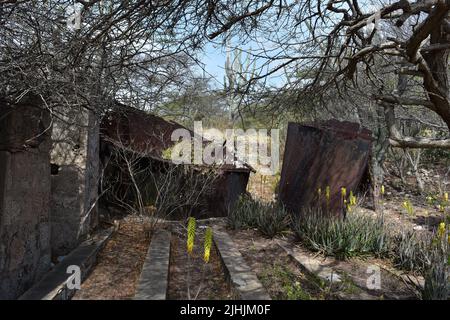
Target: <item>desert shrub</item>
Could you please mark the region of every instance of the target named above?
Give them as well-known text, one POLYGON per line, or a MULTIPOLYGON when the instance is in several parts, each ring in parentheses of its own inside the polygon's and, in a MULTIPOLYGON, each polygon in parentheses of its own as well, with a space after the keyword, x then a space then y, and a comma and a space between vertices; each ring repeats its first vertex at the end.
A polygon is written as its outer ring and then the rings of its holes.
POLYGON ((256 228, 264 235, 271 238, 286 230, 290 222, 290 217, 288 213, 281 205, 274 203, 267 203, 253 199, 248 196, 241 196, 234 207, 230 212, 228 218, 228 224, 231 228, 236 229, 256 228))
POLYGON ((273 203, 263 205, 263 209, 257 217, 257 227, 260 232, 264 235, 268 237, 272 238, 277 235, 286 230, 290 223, 290 216, 284 207, 280 205, 273 203))
POLYGON ((449 262, 448 249, 444 249, 440 247, 434 247, 430 252, 430 263, 425 268, 423 275, 425 281, 424 286, 421 292, 422 299, 427 300, 447 300, 450 296, 450 285, 449 262))
POLYGON ((424 268, 427 264, 428 257, 427 257, 429 249, 431 245, 431 240, 423 235, 421 236, 412 230, 405 231, 402 231, 393 238, 395 238, 393 250, 393 260, 396 266, 401 269, 411 271, 423 272, 424 268))
POLYGON ((306 246, 315 251, 319 251, 325 254, 334 256, 338 258, 343 259, 354 256, 373 254, 377 256, 384 256, 388 254, 391 246, 389 232, 382 218, 372 217, 362 213, 354 212, 347 215, 346 218, 333 217, 325 214, 319 209, 308 209, 294 219, 293 227, 294 231, 298 237, 306 246))
POLYGON ((253 200, 250 196, 245 195, 240 197, 234 206, 229 212, 227 221, 229 226, 233 229, 240 229, 253 228, 257 227, 257 216, 261 210, 262 204, 258 201, 253 200))
POLYGON ((396 237, 395 245, 393 249, 394 261, 399 268, 415 272, 423 276, 425 282, 423 288, 419 287, 417 288, 421 295, 422 299, 431 300, 447 299, 450 293, 449 276, 449 250, 448 235, 444 234, 422 234, 418 235, 412 231, 405 231, 396 237))

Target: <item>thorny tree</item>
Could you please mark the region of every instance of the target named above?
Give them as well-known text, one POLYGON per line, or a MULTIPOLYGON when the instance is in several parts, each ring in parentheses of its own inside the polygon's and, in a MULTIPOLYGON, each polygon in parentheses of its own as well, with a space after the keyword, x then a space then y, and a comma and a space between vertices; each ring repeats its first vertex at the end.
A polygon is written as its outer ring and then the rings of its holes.
MULTIPOLYGON (((239 11, 239 6, 235 3, 233 12, 221 29, 208 35, 212 40, 226 32, 226 36, 241 35, 239 45, 252 41, 254 47, 246 52, 258 61, 258 73, 249 80, 247 88, 274 75, 284 74, 288 79, 283 92, 295 92, 297 97, 296 104, 310 95, 327 97, 326 92, 332 88, 344 95, 346 90, 358 88, 360 78, 364 78, 372 86, 370 98, 384 107, 390 131, 390 143, 395 146, 429 148, 433 147, 450 148, 450 139, 436 139, 405 137, 396 129, 393 107, 400 106, 414 107, 421 106, 437 114, 447 127, 447 132, 450 125, 450 110, 448 68, 448 58, 450 50, 450 4, 449 0, 388 1, 335 0, 317 1, 279 1, 251 2, 244 12, 239 11), (390 82, 394 81, 392 75, 396 75, 398 84, 394 89, 390 82), (412 93, 405 92, 408 84, 414 88, 412 93)), ((229 8, 234 7, 228 0, 229 8)))
POLYGON ((60 105, 81 106, 97 111, 109 106, 114 98, 129 104, 151 107, 164 101, 162 93, 182 84, 189 75, 188 68, 191 62, 198 62, 195 53, 208 42, 220 41, 222 45, 231 42, 253 60, 248 62, 257 66, 250 76, 241 75, 248 82, 232 94, 244 96, 249 105, 262 98, 271 110, 278 113, 287 109, 301 109, 310 104, 326 107, 331 95, 338 95, 359 105, 364 96, 368 102, 356 110, 363 115, 367 104, 374 110, 371 122, 378 122, 383 129, 386 122, 388 130, 378 138, 379 160, 383 158, 384 145, 414 148, 450 148, 450 139, 446 137, 407 136, 399 128, 399 117, 404 110, 413 111, 414 119, 430 125, 419 116, 425 109, 438 117, 431 125, 442 128, 447 136, 450 125, 448 59, 450 47, 450 0, 325 0, 252 0, 244 2, 236 0, 190 0, 172 1, 130 0, 126 1, 74 0, 28 1, 8 0, 0 2, 0 94, 13 104, 28 92, 37 95, 56 117, 60 105), (81 11, 81 28, 73 30, 66 25, 67 13, 74 5, 81 11), (284 81, 272 83, 270 77, 282 77, 284 81), (349 93, 358 98, 347 99, 349 93))
POLYGON ((155 158, 153 147, 141 148, 137 150, 132 148, 133 142, 125 143, 119 140, 104 139, 108 143, 109 154, 104 160, 101 186, 109 203, 123 209, 127 212, 147 219, 150 231, 154 230, 161 219, 172 219, 180 216, 184 218, 194 215, 201 215, 205 209, 207 197, 211 196, 218 178, 218 172, 212 168, 204 168, 182 165, 176 165, 167 160, 155 158))
MULTIPOLYGON (((450 23, 449 18, 450 4, 449 0, 384 1, 340 0, 316 1, 249 1, 245 3, 236 0, 154 1, 29 1, 8 1, 1 2, 1 80, 2 96, 17 98, 29 91, 45 96, 49 95, 62 102, 73 96, 79 104, 92 105, 90 101, 103 95, 114 97, 124 94, 130 98, 146 86, 134 86, 141 81, 154 85, 155 75, 163 76, 156 84, 167 86, 180 74, 176 61, 183 66, 188 58, 194 58, 192 52, 209 40, 238 36, 241 44, 251 40, 255 45, 250 54, 264 62, 258 64, 260 73, 250 79, 249 84, 283 70, 293 79, 285 89, 302 89, 303 95, 307 92, 321 92, 333 85, 340 87, 344 79, 352 79, 355 84, 358 67, 362 68, 377 88, 384 89, 375 57, 380 56, 403 66, 398 73, 420 77, 423 90, 422 95, 409 97, 382 91, 374 98, 386 105, 423 106, 438 114, 449 127, 450 115, 448 65, 450 23), (67 12, 74 3, 80 9, 82 22, 79 30, 71 30, 66 26, 67 12), (376 27, 371 30, 367 26, 374 22, 376 27)), ((434 146, 450 147, 449 140, 410 139, 399 136, 392 126, 391 142, 398 145, 427 147, 434 146)))

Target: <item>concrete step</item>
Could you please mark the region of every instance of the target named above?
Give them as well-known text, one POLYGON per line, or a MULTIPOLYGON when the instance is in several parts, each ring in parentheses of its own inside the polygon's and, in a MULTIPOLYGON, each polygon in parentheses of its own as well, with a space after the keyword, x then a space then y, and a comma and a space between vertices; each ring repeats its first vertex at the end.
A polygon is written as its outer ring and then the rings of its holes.
POLYGON ((82 281, 86 278, 96 261, 98 253, 102 249, 113 232, 114 228, 110 228, 100 231, 91 238, 83 242, 50 271, 36 284, 22 295, 18 300, 69 300, 75 293, 76 289, 69 289, 68 284, 73 282, 75 274, 67 272, 69 266, 76 266, 80 267, 82 281))
POLYGON ((161 229, 155 233, 152 237, 148 252, 141 273, 140 278, 134 299, 137 300, 165 300, 167 296, 169 270, 170 250, 170 233, 161 229))
POLYGON ((214 228, 213 231, 214 242, 217 248, 233 290, 240 299, 247 300, 271 300, 269 295, 258 279, 256 275, 247 264, 237 247, 229 235, 229 234, 224 231, 214 228))

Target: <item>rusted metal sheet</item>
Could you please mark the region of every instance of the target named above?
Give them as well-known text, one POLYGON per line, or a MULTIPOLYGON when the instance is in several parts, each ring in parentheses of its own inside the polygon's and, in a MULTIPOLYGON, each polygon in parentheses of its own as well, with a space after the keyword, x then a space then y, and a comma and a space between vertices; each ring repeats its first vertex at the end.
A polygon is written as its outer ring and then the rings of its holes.
POLYGON ((137 152, 145 153, 154 157, 163 159, 163 152, 175 144, 171 139, 172 132, 178 129, 187 129, 178 123, 171 121, 167 121, 162 118, 134 108, 122 105, 119 105, 117 109, 108 113, 104 118, 101 125, 101 133, 103 140, 107 139, 112 142, 125 146, 137 152))
MULTIPOLYGON (((104 117, 101 127, 101 154, 106 155, 109 153, 108 148, 119 145, 124 147, 134 152, 139 152, 153 161, 159 161, 172 166, 170 160, 164 158, 164 151, 175 144, 171 139, 172 132, 177 129, 185 129, 189 131, 193 139, 198 139, 192 131, 175 122, 166 120, 160 117, 152 115, 141 110, 119 104, 116 109, 110 112, 104 117)), ((205 201, 207 204, 207 208, 198 208, 196 214, 198 217, 221 216, 226 216, 228 213, 228 208, 232 207, 234 203, 242 193, 246 192, 248 182, 250 173, 253 169, 249 165, 240 163, 238 165, 226 164, 216 167, 219 175, 214 184, 214 191, 212 195, 206 196, 205 201)), ((208 166, 195 166, 199 171, 203 167, 208 166)), ((209 141, 202 140, 204 144, 208 144, 209 141)))
POLYGON ((345 187, 348 195, 350 191, 356 191, 367 166, 371 147, 371 131, 361 127, 355 123, 331 120, 324 122, 319 122, 307 124, 289 123, 281 176, 279 192, 279 198, 286 207, 295 214, 300 212, 303 208, 318 205, 328 209, 332 213, 337 214, 342 213, 343 209, 341 194, 341 188, 345 187), (325 194, 328 185, 330 189, 330 198, 327 202, 325 194), (318 196, 319 187, 322 192, 322 196, 318 196))
POLYGON ((250 173, 249 171, 245 172, 241 171, 237 172, 228 171, 224 171, 215 182, 214 193, 208 196, 206 200, 207 204, 207 211, 203 216, 227 216, 229 211, 234 205, 239 198, 239 196, 245 193, 249 179, 250 173))

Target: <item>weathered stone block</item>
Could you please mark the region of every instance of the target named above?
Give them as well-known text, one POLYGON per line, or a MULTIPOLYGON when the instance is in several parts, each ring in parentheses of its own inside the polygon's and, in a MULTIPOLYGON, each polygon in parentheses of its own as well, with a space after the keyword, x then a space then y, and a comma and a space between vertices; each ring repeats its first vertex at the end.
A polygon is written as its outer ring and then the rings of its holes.
POLYGON ((96 115, 84 109, 72 109, 64 110, 64 119, 55 119, 52 134, 53 144, 51 154, 51 162, 59 167, 57 174, 52 175, 52 207, 50 219, 52 232, 51 239, 52 250, 54 255, 65 255, 77 246, 88 234, 91 228, 96 225, 97 210, 95 204, 98 194, 99 160, 99 127, 96 115))
POLYGON ((50 177, 49 154, 50 147, 49 126, 49 116, 46 111, 37 107, 31 107, 35 104, 24 103, 14 106, 0 105, 0 299, 12 299, 16 298, 27 289, 49 269, 50 263, 49 217, 50 205, 50 177))

